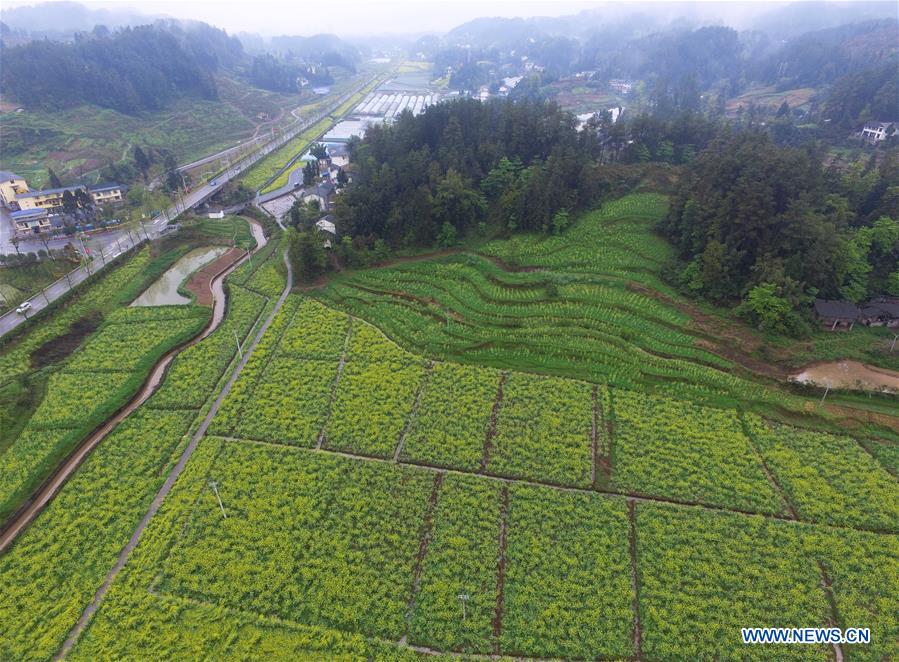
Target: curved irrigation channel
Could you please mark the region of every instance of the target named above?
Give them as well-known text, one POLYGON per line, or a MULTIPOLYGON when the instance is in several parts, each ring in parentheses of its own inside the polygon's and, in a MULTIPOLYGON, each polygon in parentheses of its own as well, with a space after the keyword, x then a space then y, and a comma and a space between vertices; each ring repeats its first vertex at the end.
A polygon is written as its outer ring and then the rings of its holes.
MULTIPOLYGON (((162 356, 153 368, 137 393, 110 418, 86 438, 80 444, 43 484, 27 503, 14 514, 0 532, 0 555, 6 550, 16 538, 45 507, 92 450, 123 420, 148 399, 159 387, 172 360, 183 350, 198 343, 210 335, 222 322, 227 307, 223 280, 247 258, 247 254, 226 266, 213 277, 209 285, 213 300, 213 312, 210 322, 201 333, 190 341, 172 349, 162 356)), ((267 242, 260 223, 247 218, 257 245, 254 252, 258 252, 267 242)))

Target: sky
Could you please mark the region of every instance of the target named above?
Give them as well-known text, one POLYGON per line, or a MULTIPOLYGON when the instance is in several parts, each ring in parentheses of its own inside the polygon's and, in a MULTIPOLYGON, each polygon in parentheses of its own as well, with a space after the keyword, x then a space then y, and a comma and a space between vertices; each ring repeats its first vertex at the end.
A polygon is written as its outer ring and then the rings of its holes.
MULTIPOLYGON (((92 8, 118 9, 131 8, 152 16, 164 15, 179 18, 204 21, 233 33, 245 31, 267 35, 332 33, 344 36, 380 34, 406 34, 443 33, 455 26, 477 17, 492 16, 513 17, 570 15, 606 3, 562 0, 388 0, 381 2, 374 0, 151 0, 87 0, 80 3, 92 8)), ((714 0, 716 5, 736 14, 760 9, 763 4, 742 2, 729 4, 714 0)), ((2 0, 5 8, 28 4, 35 4, 34 0, 2 0)))

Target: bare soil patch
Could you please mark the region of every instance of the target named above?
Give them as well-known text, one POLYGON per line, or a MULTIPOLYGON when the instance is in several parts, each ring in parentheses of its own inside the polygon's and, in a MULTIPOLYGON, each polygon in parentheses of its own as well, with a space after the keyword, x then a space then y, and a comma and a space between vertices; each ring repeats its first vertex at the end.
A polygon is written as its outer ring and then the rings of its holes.
POLYGON ((102 319, 101 313, 92 313, 72 322, 67 332, 44 343, 32 351, 30 355, 30 364, 33 369, 39 369, 60 362, 74 352, 85 340, 88 336, 100 326, 102 319))
POLYGON ((212 279, 239 259, 245 254, 244 250, 235 247, 230 249, 215 260, 205 266, 192 275, 185 287, 196 297, 196 304, 209 307, 213 302, 213 295, 211 287, 212 279))

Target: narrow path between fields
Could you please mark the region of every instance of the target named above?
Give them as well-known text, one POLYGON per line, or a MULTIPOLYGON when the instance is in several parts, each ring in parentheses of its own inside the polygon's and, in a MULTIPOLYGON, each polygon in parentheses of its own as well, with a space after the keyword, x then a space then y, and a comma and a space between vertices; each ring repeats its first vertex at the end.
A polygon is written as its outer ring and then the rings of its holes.
POLYGON ((478 470, 454 468, 406 458, 395 461, 392 454, 388 457, 363 454, 359 452, 339 450, 326 447, 306 447, 279 441, 271 441, 242 437, 215 435, 229 442, 273 446, 296 452, 327 454, 350 459, 373 463, 389 464, 460 476, 473 476, 503 484, 550 488, 561 492, 601 496, 610 498, 629 499, 637 503, 666 504, 699 509, 713 513, 726 513, 770 519, 801 526, 811 525, 836 530, 859 531, 886 536, 895 536, 897 532, 892 529, 883 529, 860 525, 839 524, 822 520, 798 519, 789 514, 755 511, 692 500, 653 495, 635 491, 631 492, 619 491, 599 485, 595 487, 575 487, 538 479, 514 477, 478 470))
MULTIPOLYGON (((149 508, 120 554, 116 563, 107 575, 91 602, 84 611, 54 659, 62 659, 70 650, 102 602, 114 579, 122 569, 136 546, 142 533, 159 509, 206 432, 213 418, 249 360, 258 344, 282 306, 292 288, 293 278, 291 266, 285 248, 284 259, 287 269, 287 281, 286 286, 269 315, 260 328, 249 347, 245 348, 243 356, 222 389, 197 430, 154 498, 149 508)), ((264 241, 257 244, 257 250, 264 245, 264 241)), ((221 278, 217 282, 221 285, 221 278)))

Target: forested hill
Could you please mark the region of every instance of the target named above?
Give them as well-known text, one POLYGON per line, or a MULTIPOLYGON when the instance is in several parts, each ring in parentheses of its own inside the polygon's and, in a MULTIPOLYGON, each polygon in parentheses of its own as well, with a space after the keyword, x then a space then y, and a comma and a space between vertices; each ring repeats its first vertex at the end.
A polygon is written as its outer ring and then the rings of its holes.
POLYGON ((807 33, 788 41, 784 47, 761 62, 754 74, 755 79, 777 84, 783 89, 813 86, 831 83, 845 75, 874 69, 886 65, 892 65, 894 72, 899 56, 899 23, 895 20, 878 20, 844 25, 839 27, 807 33))
POLYGON ((73 42, 34 41, 24 45, 2 49, 3 65, 0 75, 0 94, 26 106, 54 109, 93 104, 129 113, 164 108, 172 99, 185 95, 210 99, 218 96, 212 74, 222 68, 230 67, 243 56, 241 42, 223 31, 201 23, 181 24, 169 21, 115 31, 99 26, 91 33, 79 33, 73 42))

